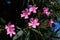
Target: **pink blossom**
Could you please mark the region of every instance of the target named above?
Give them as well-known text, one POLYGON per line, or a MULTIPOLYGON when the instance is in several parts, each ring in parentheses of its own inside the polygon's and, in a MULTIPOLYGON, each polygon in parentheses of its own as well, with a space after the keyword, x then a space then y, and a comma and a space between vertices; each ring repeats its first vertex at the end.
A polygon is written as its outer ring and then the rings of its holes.
POLYGON ((44 12, 44 15, 45 13, 48 17, 50 14, 50 12, 44 12))
POLYGON ((48 12, 49 8, 45 7, 43 9, 44 12, 48 12))
POLYGON ((53 19, 50 19, 49 24, 51 28, 53 23, 54 23, 53 19))
POLYGON ((38 7, 36 7, 35 3, 32 7, 32 5, 29 5, 29 12, 37 13, 36 12, 36 11, 38 7))
POLYGON ((31 14, 28 9, 26 9, 22 11, 21 17, 25 17, 23 18, 28 19, 29 17, 27 16, 31 14))
POLYGON ((33 26, 31 27, 36 28, 36 26, 39 26, 38 19, 37 18, 33 19, 35 18, 31 18, 29 24, 28 22, 28 26, 33 26))
POLYGON ((15 30, 14 26, 15 27, 13 24, 9 23, 6 25, 5 24, 5 28, 7 32, 7 36, 9 34, 11 38, 13 33, 15 35, 16 34, 14 30, 15 30))
POLYGON ((50 12, 48 10, 50 9, 45 7, 43 9, 43 13, 47 15, 48 17, 50 14, 50 12))

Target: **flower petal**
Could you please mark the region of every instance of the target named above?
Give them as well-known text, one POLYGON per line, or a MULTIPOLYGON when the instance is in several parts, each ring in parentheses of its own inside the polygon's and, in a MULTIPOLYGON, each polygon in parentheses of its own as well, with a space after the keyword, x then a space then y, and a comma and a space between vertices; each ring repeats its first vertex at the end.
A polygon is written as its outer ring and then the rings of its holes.
POLYGON ((21 17, 24 17, 26 15, 22 14, 21 13, 21 17))
POLYGON ((26 16, 25 15, 25 19, 28 19, 30 17, 26 16))
POLYGON ((32 12, 33 10, 33 8, 29 8, 29 12, 32 12))
POLYGON ((9 28, 7 27, 9 26, 5 25, 5 29, 9 28))
POLYGON ((14 35, 17 33, 13 32, 14 35))
POLYGON ((36 25, 32 25, 33 28, 36 28, 36 25))
POLYGON ((36 10, 33 10, 33 13, 36 13, 36 10))
POLYGON ((46 12, 46 15, 49 16, 50 14, 50 12, 46 12))
POLYGON ((32 24, 30 23, 28 23, 28 26, 32 26, 32 24))
POLYGON ((39 23, 36 23, 37 26, 39 26, 39 23))
POLYGON ((11 25, 11 27, 16 27, 13 25, 11 25))
POLYGON ((8 34, 10 35, 11 38, 12 36, 12 34, 8 34))

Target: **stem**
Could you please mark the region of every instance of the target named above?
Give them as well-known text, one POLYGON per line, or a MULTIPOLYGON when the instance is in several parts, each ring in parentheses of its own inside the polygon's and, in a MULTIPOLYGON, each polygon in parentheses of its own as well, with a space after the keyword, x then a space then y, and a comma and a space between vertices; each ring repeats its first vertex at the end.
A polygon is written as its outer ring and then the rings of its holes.
POLYGON ((23 5, 21 6, 24 6, 25 2, 25 0, 23 1, 23 5))
POLYGON ((29 0, 28 0, 28 4, 29 2, 29 0))

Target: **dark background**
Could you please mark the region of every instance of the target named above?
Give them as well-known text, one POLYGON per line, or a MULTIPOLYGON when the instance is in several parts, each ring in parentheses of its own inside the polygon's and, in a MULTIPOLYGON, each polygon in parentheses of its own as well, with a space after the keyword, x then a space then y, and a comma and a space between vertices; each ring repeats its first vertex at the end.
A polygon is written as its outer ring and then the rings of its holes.
MULTIPOLYGON (((11 1, 11 4, 8 4, 6 3, 6 0, 1 0, 0 2, 2 2, 0 3, 0 11, 1 11, 0 16, 4 19, 8 21, 10 21, 13 20, 13 22, 17 19, 18 16, 20 16, 20 15, 17 15, 21 13, 21 9, 22 9, 21 7, 22 7, 22 2, 23 2, 23 0, 10 0, 11 1)), ((7 0, 8 1, 8 0, 7 0)))
MULTIPOLYGON (((21 10, 26 6, 22 7, 23 1, 24 0, 0 0, 0 18, 2 18, 6 21, 6 25, 8 22, 12 22, 14 25, 16 22, 17 20, 18 24, 16 24, 16 25, 20 26, 22 24, 23 20, 19 18, 21 17, 20 16, 21 10), (9 1, 11 1, 11 4, 6 3, 9 1)), ((13 39, 8 36, 10 35, 6 35, 6 30, 5 30, 1 32, 0 35, 0 40, 11 40, 13 39)), ((25 2, 24 6, 26 4, 25 2)), ((1 21, 0 24, 2 24, 1 21)), ((4 25, 5 25, 5 24, 4 23, 4 25)), ((21 26, 21 27, 22 27, 23 26, 21 26)))

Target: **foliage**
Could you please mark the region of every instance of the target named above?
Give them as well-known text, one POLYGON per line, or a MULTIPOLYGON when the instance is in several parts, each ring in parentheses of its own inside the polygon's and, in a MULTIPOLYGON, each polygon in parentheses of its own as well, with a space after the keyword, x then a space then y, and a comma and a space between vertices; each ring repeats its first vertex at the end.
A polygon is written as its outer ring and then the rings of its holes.
MULTIPOLYGON (((60 3, 57 0, 27 0, 27 2, 25 0, 23 1, 23 4, 21 9, 25 9, 25 10, 24 10, 21 12, 21 15, 20 15, 21 19, 24 19, 25 21, 24 21, 25 23, 21 24, 22 25, 25 24, 24 28, 20 28, 20 27, 18 27, 18 25, 14 27, 17 29, 15 31, 16 31, 16 33, 15 36, 13 37, 13 40, 38 40, 41 39, 41 40, 55 40, 55 39, 58 40, 60 38, 60 36, 58 36, 58 33, 60 35, 59 33, 60 33, 60 31, 59 31, 60 29, 59 29, 60 27, 57 27, 57 26, 60 26, 58 18, 60 17, 60 3), (26 7, 25 7, 25 3, 26 3, 26 7), (24 6, 25 8, 23 8, 24 6), (27 8, 26 10, 25 8, 27 8), (28 23, 30 24, 28 25, 28 23), (29 12, 29 11, 31 11, 29 12), (51 19, 53 19, 51 20, 51 19), (56 38, 54 39, 54 38, 56 38), (29 9, 29 10, 28 10, 29 9), (58 22, 58 23, 57 22, 58 22), (26 24, 25 23, 26 23, 26 24)), ((6 22, 4 19, 0 18, 0 21, 1 21, 0 32, 5 28, 4 26, 6 22), (3 25, 3 27, 1 27, 3 25)), ((16 22, 16 23, 19 23, 19 22, 16 22)))

